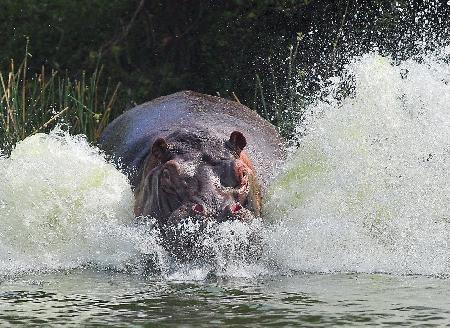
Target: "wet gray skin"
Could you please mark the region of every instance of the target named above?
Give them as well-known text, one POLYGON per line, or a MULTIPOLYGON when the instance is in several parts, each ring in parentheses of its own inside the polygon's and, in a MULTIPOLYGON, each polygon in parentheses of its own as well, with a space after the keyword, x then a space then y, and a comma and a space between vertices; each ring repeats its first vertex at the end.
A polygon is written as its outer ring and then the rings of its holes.
POLYGON ((156 99, 127 111, 112 122, 105 130, 100 140, 100 147, 115 160, 118 166, 128 175, 135 194, 135 213, 138 223, 144 217, 154 218, 168 244, 173 244, 174 228, 188 218, 200 223, 219 222, 230 220, 250 221, 261 214, 262 202, 264 191, 279 162, 284 158, 283 141, 273 126, 246 107, 238 103, 189 91, 185 91, 156 99))
POLYGON ((135 193, 136 200, 135 209, 136 216, 149 216, 157 219, 160 224, 174 226, 188 217, 203 220, 214 220, 219 222, 230 219, 249 220, 260 215, 261 205, 260 187, 257 182, 253 167, 243 150, 247 144, 245 138, 240 132, 234 131, 230 136, 230 140, 221 140, 207 135, 202 131, 195 133, 189 133, 175 132, 165 139, 160 138, 155 141, 151 153, 146 159, 135 193))

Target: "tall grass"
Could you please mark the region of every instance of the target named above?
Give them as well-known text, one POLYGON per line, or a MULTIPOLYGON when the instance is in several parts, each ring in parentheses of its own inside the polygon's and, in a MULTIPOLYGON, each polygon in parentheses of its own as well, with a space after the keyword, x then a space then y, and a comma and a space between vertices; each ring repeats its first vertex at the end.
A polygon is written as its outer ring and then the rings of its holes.
POLYGON ((103 67, 99 67, 90 75, 83 73, 79 79, 72 79, 67 76, 56 71, 47 71, 43 66, 39 73, 28 77, 28 52, 18 67, 12 60, 6 72, 0 71, 0 148, 4 153, 8 153, 16 143, 30 135, 40 132, 47 132, 58 123, 64 123, 72 134, 84 134, 90 140, 95 142, 109 121, 111 112, 116 101, 119 84, 112 86, 109 80, 100 84, 102 76, 103 67))

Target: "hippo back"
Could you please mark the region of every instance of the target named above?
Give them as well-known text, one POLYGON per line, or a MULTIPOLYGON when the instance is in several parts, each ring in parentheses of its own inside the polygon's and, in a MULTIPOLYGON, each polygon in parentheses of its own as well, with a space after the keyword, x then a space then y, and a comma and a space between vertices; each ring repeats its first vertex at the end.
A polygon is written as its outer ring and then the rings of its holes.
POLYGON ((158 98, 130 109, 113 121, 105 130, 100 140, 100 147, 108 154, 112 155, 118 164, 128 175, 133 186, 135 185, 138 173, 155 140, 160 137, 164 138, 176 131, 198 133, 225 140, 229 138, 231 132, 236 130, 242 132, 247 140, 246 151, 254 165, 259 179, 263 187, 267 184, 274 172, 277 165, 284 155, 283 148, 283 140, 272 125, 260 117, 257 113, 238 103, 221 98, 188 91, 184 91, 158 98))

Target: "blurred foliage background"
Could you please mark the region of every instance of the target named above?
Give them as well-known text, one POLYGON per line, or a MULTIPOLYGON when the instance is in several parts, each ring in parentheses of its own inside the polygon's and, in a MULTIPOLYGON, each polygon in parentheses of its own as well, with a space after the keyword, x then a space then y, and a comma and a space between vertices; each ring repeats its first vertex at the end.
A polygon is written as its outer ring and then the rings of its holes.
MULTIPOLYGON (((89 110, 97 121, 103 113, 87 107, 94 105, 108 110, 108 121, 128 108, 156 97, 187 89, 237 100, 254 109, 278 126, 286 137, 292 133, 293 122, 299 119, 309 98, 325 79, 339 70, 349 57, 377 47, 378 51, 390 54, 395 58, 414 55, 418 42, 441 30, 443 24, 448 24, 448 6, 446 1, 431 4, 423 1, 393 0, 358 1, 354 0, 200 0, 0 0, 0 70, 6 81, 11 73, 11 61, 24 64, 25 73, 17 77, 17 94, 24 97, 30 88, 20 81, 27 78, 41 82, 44 69, 74 83, 94 77, 95 93, 84 103, 83 97, 68 95, 65 103, 54 103, 51 111, 41 108, 48 115, 39 119, 40 126, 67 107, 67 100, 76 97, 78 105, 89 110), (113 89, 114 99, 97 100, 97 94, 111 94, 113 89), (96 79, 101 68, 103 79, 96 79), (428 10, 426 19, 419 13, 428 10)), ((9 115, 4 101, 15 92, 4 87, 1 105, 6 122, 9 115)), ((94 142, 100 132, 97 127, 88 137, 94 142)), ((74 124, 81 119, 75 117, 69 123, 74 124)), ((0 133, 7 133, 4 122, 0 133)), ((86 128, 72 131, 88 133, 86 128)), ((27 133, 22 133, 13 139, 23 138, 27 133)), ((89 84, 79 87, 89 90, 89 84)), ((69 87, 59 92, 71 92, 69 87)), ((34 132, 36 128, 29 128, 29 134, 34 132)), ((27 102, 23 101, 21 106, 28 107, 27 102)), ((49 123, 43 130, 52 128, 49 123)))

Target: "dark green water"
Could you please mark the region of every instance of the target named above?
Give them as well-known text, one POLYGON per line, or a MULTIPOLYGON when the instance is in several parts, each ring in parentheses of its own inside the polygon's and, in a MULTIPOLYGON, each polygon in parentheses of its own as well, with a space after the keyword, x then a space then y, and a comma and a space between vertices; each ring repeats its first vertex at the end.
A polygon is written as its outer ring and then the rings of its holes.
POLYGON ((65 273, 35 275, 3 280, 0 286, 0 325, 88 326, 92 327, 105 326, 173 326, 196 327, 227 326, 321 326, 408 326, 450 326, 450 279, 416 276, 401 276, 370 274, 301 274, 268 276, 250 280, 241 278, 219 279, 200 281, 174 281, 109 272, 78 271, 65 273))

